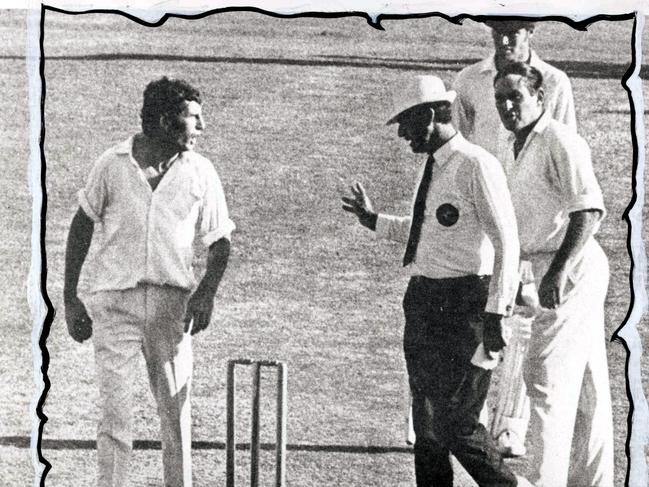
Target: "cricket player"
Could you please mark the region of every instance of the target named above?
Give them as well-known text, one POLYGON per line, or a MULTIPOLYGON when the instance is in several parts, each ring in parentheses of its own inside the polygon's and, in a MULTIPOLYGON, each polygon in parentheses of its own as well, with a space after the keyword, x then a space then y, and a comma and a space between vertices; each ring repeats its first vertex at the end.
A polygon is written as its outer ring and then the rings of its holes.
MULTIPOLYGON (((486 149, 502 161, 511 150, 508 141, 509 132, 504 128, 493 102, 493 80, 497 72, 512 62, 522 62, 533 66, 542 73, 544 81, 544 109, 551 117, 572 127, 576 128, 576 120, 572 89, 568 76, 563 72, 540 59, 531 46, 535 26, 535 22, 514 20, 495 20, 485 23, 490 27, 494 45, 494 53, 487 58, 460 71, 453 85, 458 94, 454 108, 454 119, 461 133, 469 140, 486 149)), ((504 360, 497 373, 500 377, 495 406, 495 411, 491 421, 491 432, 505 453, 514 457, 525 454, 525 439, 529 417, 529 403, 522 375, 522 365, 528 346, 530 320, 516 313, 506 323, 513 331, 511 340, 504 354, 504 360)), ((527 271, 529 264, 524 261, 521 265, 521 275, 524 285, 530 285, 534 280, 527 271)))
POLYGON ((534 318, 525 374, 531 408, 528 447, 533 474, 530 479, 537 487, 613 487, 613 440, 611 403, 605 345, 604 304, 608 283, 608 259, 593 237, 605 212, 602 195, 592 167, 589 148, 584 140, 570 127, 553 119, 544 108, 544 84, 542 74, 530 64, 519 63, 506 66, 495 78, 495 105, 505 128, 511 132, 509 158, 503 161, 517 217, 522 259, 530 262, 538 291, 539 309, 534 318))
POLYGON ((414 447, 417 487, 449 487, 453 485, 451 452, 480 486, 517 486, 520 481, 504 463, 495 443, 478 419, 489 387, 491 370, 482 367, 481 355, 492 356, 506 345, 501 318, 510 312, 518 285, 517 271, 519 256, 516 222, 501 164, 485 150, 465 140, 451 124, 451 106, 456 94, 446 90, 442 81, 433 75, 404 79, 396 89, 394 115, 387 124, 398 124, 398 135, 408 143, 414 153, 425 155, 411 216, 401 217, 376 213, 360 182, 352 187, 353 197, 343 197, 343 209, 356 215, 361 223, 381 236, 403 242, 406 246, 403 264, 408 267, 411 277, 404 299, 405 324, 403 345, 413 399, 413 417, 416 439, 414 447))
POLYGON ((491 98, 493 94, 493 80, 497 72, 510 63, 522 62, 533 66, 543 74, 545 95, 544 107, 551 117, 574 128, 576 127, 576 120, 573 95, 570 80, 564 72, 541 60, 531 46, 535 26, 535 22, 512 20, 494 20, 485 23, 490 27, 494 45, 494 53, 483 60, 459 71, 452 88, 457 92, 457 100, 453 107, 453 116, 459 130, 468 140, 481 146, 500 159, 503 152, 508 150, 508 131, 503 127, 491 98))
POLYGON ((166 487, 192 486, 190 395, 192 368, 191 336, 207 327, 212 313, 214 298, 228 261, 233 223, 230 219, 221 183, 212 163, 193 150, 205 127, 199 91, 183 81, 164 77, 147 84, 141 114, 143 131, 106 151, 93 165, 84 188, 79 193, 79 208, 72 221, 67 242, 64 295, 66 321, 71 338, 81 342, 93 336, 97 377, 100 393, 100 417, 97 437, 98 487, 121 487, 128 484, 132 439, 132 389, 138 353, 144 354, 151 389, 155 398, 160 418, 164 483, 166 487), (89 297, 82 302, 77 293, 79 277, 92 240, 96 244, 95 267, 89 297), (195 232, 208 250, 206 273, 197 285, 192 268, 195 232))

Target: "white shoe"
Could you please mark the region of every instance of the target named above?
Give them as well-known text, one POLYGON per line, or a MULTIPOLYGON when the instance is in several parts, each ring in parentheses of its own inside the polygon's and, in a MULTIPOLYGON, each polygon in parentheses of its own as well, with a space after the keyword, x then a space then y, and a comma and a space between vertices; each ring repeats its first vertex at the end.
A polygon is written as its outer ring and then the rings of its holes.
POLYGON ((526 449, 523 442, 517 434, 510 430, 503 430, 496 439, 497 443, 498 449, 503 456, 510 457, 518 457, 526 455, 526 449))

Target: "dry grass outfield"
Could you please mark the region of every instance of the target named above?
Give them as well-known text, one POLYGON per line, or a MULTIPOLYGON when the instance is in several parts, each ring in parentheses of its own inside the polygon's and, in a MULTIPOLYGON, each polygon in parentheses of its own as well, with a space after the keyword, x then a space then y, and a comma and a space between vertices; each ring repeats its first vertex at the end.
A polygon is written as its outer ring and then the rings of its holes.
MULTIPOLYGON (((339 198, 353 179, 361 179, 381 210, 406 211, 418 163, 384 123, 390 110, 390 87, 400 78, 418 71, 434 72, 450 82, 459 68, 489 52, 489 33, 469 21, 462 28, 437 19, 385 22, 385 33, 370 28, 362 19, 328 20, 315 19, 279 20, 251 14, 224 14, 196 21, 171 20, 163 28, 144 28, 118 16, 83 15, 75 17, 47 13, 45 39, 47 92, 46 113, 48 291, 58 312, 49 337, 51 389, 46 406, 45 455, 53 465, 46 484, 58 487, 94 484, 94 445, 97 412, 92 345, 76 345, 65 333, 61 293, 64 243, 78 192, 94 159, 105 149, 137 131, 142 89, 148 81, 163 74, 186 78, 203 90, 208 128, 197 149, 217 165, 238 230, 233 239, 233 256, 220 292, 213 323, 194 343, 196 361, 193 398, 196 486, 218 485, 223 482, 224 400, 225 360, 239 356, 285 359, 288 363, 290 395, 288 481, 291 486, 332 485, 413 485, 412 458, 404 443, 403 366, 400 342, 402 323, 400 304, 407 277, 398 267, 399 247, 376 241, 340 209, 339 198)), ((620 219, 630 196, 632 153, 627 95, 618 81, 630 61, 631 22, 595 24, 588 33, 578 33, 557 23, 539 27, 534 44, 542 57, 563 67, 572 76, 580 129, 592 147, 594 164, 604 191, 609 214, 599 238, 610 260, 612 273, 607 309, 608 333, 615 329, 628 311, 628 265, 625 222, 620 219)), ((9 104, 9 118, 0 143, 7 160, 1 210, 4 237, 2 241, 2 327, 5 337, 0 367, 4 379, 0 389, 0 437, 28 437, 31 426, 27 411, 31 384, 28 313, 24 303, 29 199, 24 187, 26 106, 9 104)), ((143 442, 135 453, 134 486, 160 485, 158 426, 143 369, 136 380, 135 437, 143 442)), ((628 407, 625 394, 623 347, 617 342, 608 345, 616 427, 616 485, 622 485, 626 463, 624 447, 628 407)), ((0 446, 0 485, 27 485, 32 477, 27 448, 0 446)), ((10 99, 26 99, 24 60, 0 58, 0 81, 10 99)), ((22 17, 0 17, 0 27, 12 40, 23 35, 22 17)), ((22 55, 22 46, 16 40, 8 43, 9 54, 22 55)), ((271 423, 271 403, 267 402, 266 425, 271 423)), ((272 426, 261 437, 272 442, 272 426)), ((513 465, 524 473, 524 460, 513 465)))

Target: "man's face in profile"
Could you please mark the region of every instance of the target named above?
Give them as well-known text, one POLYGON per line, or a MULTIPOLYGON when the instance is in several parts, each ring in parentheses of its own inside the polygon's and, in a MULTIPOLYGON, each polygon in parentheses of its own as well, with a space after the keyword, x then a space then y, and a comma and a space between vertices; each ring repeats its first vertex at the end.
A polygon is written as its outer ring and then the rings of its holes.
POLYGON ((429 152, 430 146, 430 139, 433 132, 432 116, 433 114, 431 107, 426 105, 419 105, 406 110, 400 114, 397 120, 398 126, 398 136, 410 143, 411 150, 415 153, 424 153, 429 152))
POLYGON ((202 109, 200 104, 195 101, 184 101, 184 106, 182 111, 174 117, 162 121, 163 132, 167 142, 171 145, 176 145, 178 152, 193 150, 197 140, 206 126, 202 116, 202 109))

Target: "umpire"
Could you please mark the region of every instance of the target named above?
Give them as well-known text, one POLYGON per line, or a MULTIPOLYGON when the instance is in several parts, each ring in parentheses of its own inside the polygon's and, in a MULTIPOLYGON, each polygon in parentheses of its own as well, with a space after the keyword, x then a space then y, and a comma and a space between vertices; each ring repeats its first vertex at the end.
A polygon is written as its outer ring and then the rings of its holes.
POLYGON ((517 486, 519 480, 504 463, 493 441, 478 418, 490 384, 491 370, 484 364, 506 345, 501 320, 511 309, 518 283, 517 274, 519 254, 516 222, 504 173, 498 160, 483 149, 465 140, 451 123, 451 105, 457 93, 445 89, 443 82, 435 76, 418 76, 401 82, 395 94, 395 114, 387 124, 398 123, 398 135, 409 143, 413 152, 426 155, 427 159, 421 170, 411 216, 403 217, 376 213, 362 186, 356 182, 352 188, 353 197, 343 197, 343 209, 356 215, 361 224, 383 237, 407 243, 402 265, 409 267, 411 277, 403 302, 405 315, 404 350, 413 398, 413 417, 416 439, 414 450, 417 487, 452 487, 453 472, 449 453, 453 454, 480 486, 517 486))

